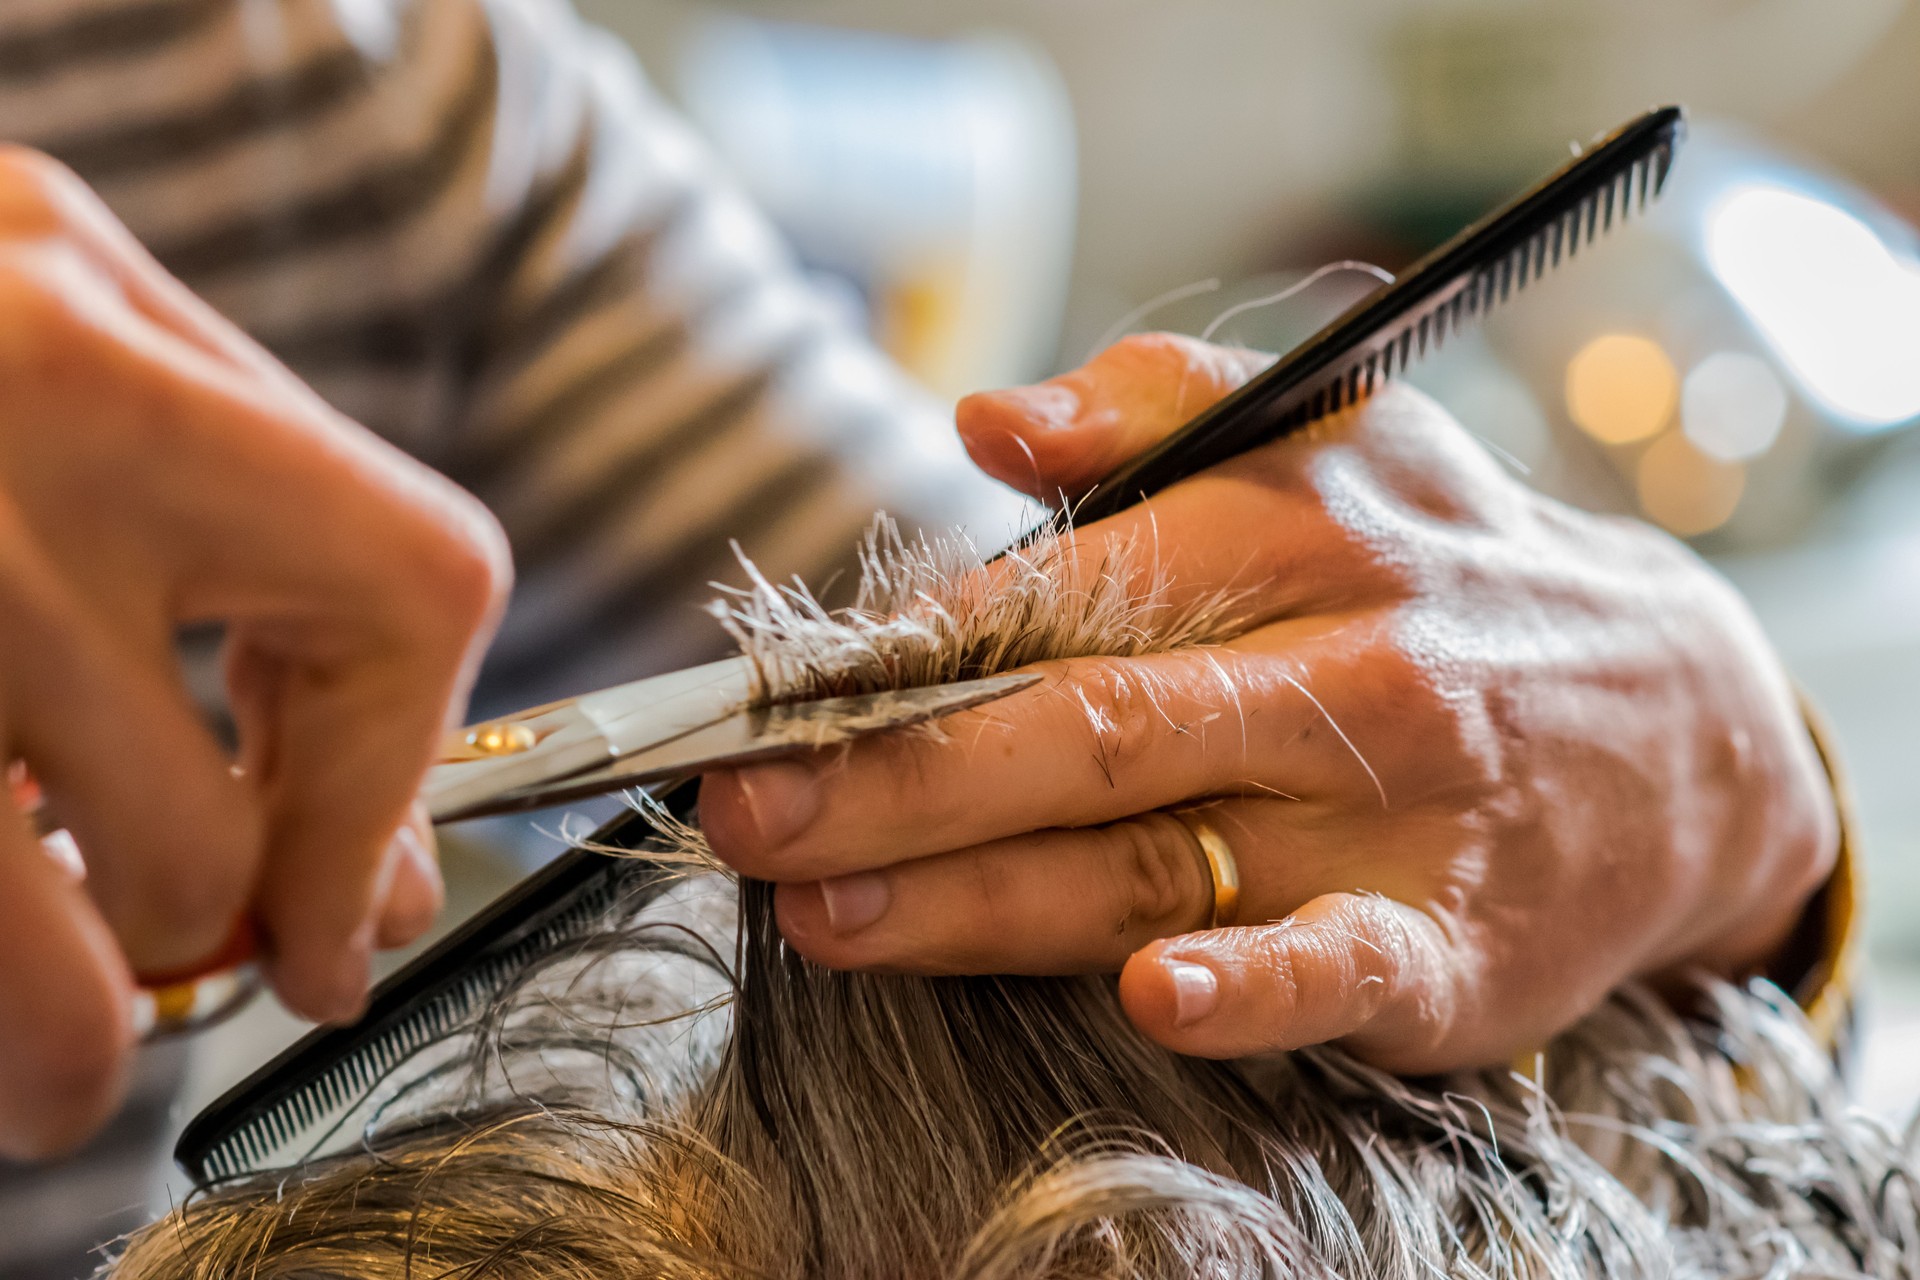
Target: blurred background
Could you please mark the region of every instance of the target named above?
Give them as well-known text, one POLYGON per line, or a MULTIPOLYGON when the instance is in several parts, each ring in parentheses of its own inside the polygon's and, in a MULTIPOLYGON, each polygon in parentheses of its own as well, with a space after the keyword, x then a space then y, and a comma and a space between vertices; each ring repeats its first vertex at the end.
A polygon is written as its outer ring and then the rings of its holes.
POLYGON ((1745 591, 1800 680, 1835 723, 1856 791, 1871 888, 1872 1004, 1861 1088, 1869 1106, 1904 1113, 1920 1090, 1920 749, 1920 263, 1908 219, 1920 213, 1920 4, 1897 0, 1201 0, 762 0, 578 0, 585 13, 630 42, 662 91, 677 100, 833 290, 901 361, 947 396, 1054 372, 1129 329, 1170 328, 1281 351, 1377 283, 1362 272, 1334 273, 1282 303, 1244 308, 1338 259, 1398 269, 1607 129, 1654 103, 1684 102, 1695 128, 1656 214, 1555 274, 1413 375, 1532 484, 1587 507, 1640 515, 1690 539, 1745 591))
MULTIPOLYGON (((1044 377, 1131 329, 1168 328, 1283 351, 1378 283, 1358 269, 1330 273, 1281 302, 1259 305, 1328 263, 1353 259, 1395 272, 1603 132, 1657 102, 1687 105, 1694 133, 1656 210, 1533 287, 1413 376, 1529 483, 1591 509, 1641 515, 1690 540, 1744 590, 1804 687, 1835 724, 1856 793, 1869 882, 1872 971, 1858 1081, 1863 1104, 1892 1117, 1911 1113, 1920 1086, 1920 678, 1920 260, 1909 220, 1920 216, 1920 0, 940 0, 575 0, 587 15, 630 44, 662 93, 676 101, 793 242, 826 293, 941 395, 1044 377)), ((301 1030, 266 1001, 194 1046, 186 1116, 301 1030)), ((450 840, 448 925, 520 874, 509 862, 450 840)), ((0 1230, 60 1214, 27 1195, 0 1230)))

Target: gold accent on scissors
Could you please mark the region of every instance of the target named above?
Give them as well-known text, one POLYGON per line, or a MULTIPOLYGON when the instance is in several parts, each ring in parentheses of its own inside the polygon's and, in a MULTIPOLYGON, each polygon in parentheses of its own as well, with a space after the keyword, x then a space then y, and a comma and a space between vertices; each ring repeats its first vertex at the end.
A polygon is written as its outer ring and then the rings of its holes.
POLYGON ((495 721, 473 727, 465 734, 464 743, 480 756, 489 757, 517 754, 532 748, 539 741, 535 731, 523 724, 495 721))
POLYGON ((447 736, 423 790, 430 815, 436 823, 537 808, 847 741, 853 738, 947 715, 1030 686, 1040 678, 1037 673, 1021 673, 948 684, 771 706, 755 706, 755 671, 746 659, 736 658, 618 686, 496 718, 447 736))
POLYGON ((1200 816, 1203 810, 1194 808, 1172 809, 1171 814, 1190 834, 1207 867, 1212 886, 1213 899, 1208 928, 1219 928, 1233 924, 1237 916, 1240 894, 1240 878, 1236 859, 1228 842, 1214 827, 1200 816))
POLYGON ((135 994, 134 1019, 141 1041, 148 1042, 199 1032, 223 1022, 251 1002, 264 984, 256 964, 242 963, 194 979, 138 989, 135 994))

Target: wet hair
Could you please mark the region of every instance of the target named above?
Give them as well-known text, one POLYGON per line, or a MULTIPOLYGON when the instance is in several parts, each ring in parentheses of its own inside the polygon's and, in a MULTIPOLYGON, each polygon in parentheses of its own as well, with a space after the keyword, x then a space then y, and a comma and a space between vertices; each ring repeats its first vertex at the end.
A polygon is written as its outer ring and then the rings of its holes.
MULTIPOLYGON (((666 896, 613 918, 593 943, 539 965, 485 1017, 433 1047, 380 1104, 354 1149, 217 1187, 132 1237, 107 1270, 116 1280, 630 1280, 688 1277, 872 1280, 929 1277, 1593 1277, 1920 1274, 1914 1144, 1850 1110, 1828 1059, 1778 990, 1701 981, 1685 1006, 1630 988, 1549 1045, 1528 1068, 1399 1080, 1327 1047, 1239 1063, 1183 1058, 1142 1039, 1125 1020, 1112 977, 906 977, 825 971, 780 940, 767 885, 734 882, 688 826, 676 838, 682 878, 666 896)), ((904 542, 885 525, 869 540, 858 604, 830 615, 801 590, 756 581, 718 607, 773 699, 989 673, 1052 657, 1134 653, 1217 641, 1235 628, 1229 597, 1176 606, 1148 548, 1033 546, 987 590, 967 547, 904 542)))

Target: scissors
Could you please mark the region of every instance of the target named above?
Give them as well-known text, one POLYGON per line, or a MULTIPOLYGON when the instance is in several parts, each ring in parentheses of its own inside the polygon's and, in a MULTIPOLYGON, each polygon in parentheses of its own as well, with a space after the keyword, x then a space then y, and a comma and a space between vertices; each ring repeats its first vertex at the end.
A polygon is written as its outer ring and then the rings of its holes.
POLYGON ((484 722, 448 736, 422 792, 435 824, 537 808, 827 746, 978 706, 1038 682, 1038 673, 1020 673, 939 685, 769 705, 755 698, 758 683, 750 660, 739 657, 621 685, 484 722))
MULTIPOLYGON (((760 686, 750 659, 737 657, 547 703, 447 734, 421 793, 435 825, 560 805, 575 800, 689 777, 720 768, 795 754, 934 719, 989 702, 1039 682, 1038 673, 1003 675, 939 685, 769 705, 757 695, 760 686)), ((185 971, 141 977, 137 1016, 144 1039, 157 1039, 211 1026, 243 1007, 259 989, 260 979, 252 960, 258 941, 250 923, 243 923, 216 955, 185 971)), ((16 784, 17 799, 38 820, 46 813, 28 784, 16 784)), ((67 840, 41 822, 43 839, 67 840)))

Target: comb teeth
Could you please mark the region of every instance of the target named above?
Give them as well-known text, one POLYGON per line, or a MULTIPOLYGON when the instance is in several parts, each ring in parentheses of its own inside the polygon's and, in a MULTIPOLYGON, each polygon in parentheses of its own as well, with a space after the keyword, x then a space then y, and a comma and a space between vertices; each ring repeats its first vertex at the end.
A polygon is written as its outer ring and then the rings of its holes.
POLYGON ((1372 397, 1416 362, 1441 349, 1447 341, 1544 276, 1614 227, 1643 212, 1663 188, 1672 162, 1673 146, 1665 141, 1648 153, 1623 162, 1617 172, 1557 216, 1553 216, 1520 244, 1469 275, 1460 288, 1416 317, 1408 317, 1384 343, 1367 348, 1326 376, 1275 422, 1284 430, 1297 429, 1372 397))
POLYGON ((310 1080, 283 1093, 208 1142, 191 1160, 182 1157, 197 1184, 204 1186, 307 1157, 361 1106, 390 1074, 421 1049, 467 1026, 534 964, 605 927, 610 913, 624 898, 637 869, 650 875, 652 866, 643 860, 609 860, 607 873, 589 885, 539 927, 510 941, 497 942, 451 983, 434 990, 310 1080))

